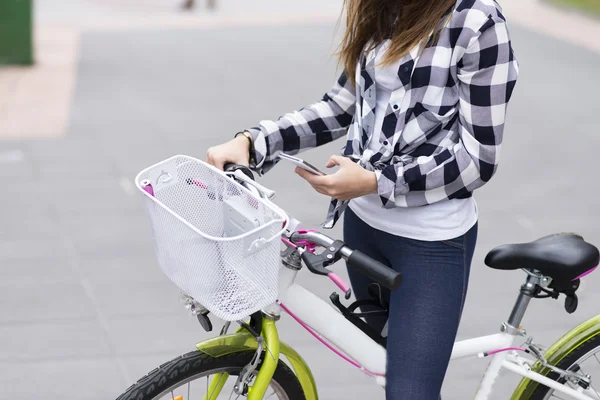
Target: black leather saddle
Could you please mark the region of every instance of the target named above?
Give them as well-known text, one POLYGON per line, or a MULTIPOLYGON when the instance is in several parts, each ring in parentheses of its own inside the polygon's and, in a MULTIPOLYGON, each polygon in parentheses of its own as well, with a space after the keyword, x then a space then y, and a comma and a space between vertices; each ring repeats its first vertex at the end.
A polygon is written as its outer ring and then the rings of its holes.
POLYGON ((497 247, 488 253, 485 259, 485 264, 494 269, 505 270, 525 269, 536 270, 554 280, 570 281, 589 271, 598 265, 600 260, 600 254, 598 248, 588 243, 579 235, 568 233, 563 233, 544 237, 535 241, 528 243, 504 245, 497 247))

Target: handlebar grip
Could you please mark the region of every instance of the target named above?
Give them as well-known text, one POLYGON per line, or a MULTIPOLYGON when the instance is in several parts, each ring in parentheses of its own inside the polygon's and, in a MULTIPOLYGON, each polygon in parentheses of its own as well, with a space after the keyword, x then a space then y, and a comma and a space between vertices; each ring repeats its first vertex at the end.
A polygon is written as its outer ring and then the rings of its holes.
POLYGON ((347 260, 348 264, 359 272, 388 288, 394 290, 398 288, 402 281, 402 275, 391 268, 373 259, 360 251, 354 250, 348 258, 347 260))
POLYGON ((223 170, 226 172, 233 171, 235 169, 236 165, 237 164, 231 163, 225 163, 223 167, 223 170))
POLYGON ((250 178, 250 179, 255 180, 255 178, 253 172, 247 167, 248 166, 231 163, 225 163, 223 169, 224 172, 234 172, 237 170, 241 170, 244 174, 250 178))

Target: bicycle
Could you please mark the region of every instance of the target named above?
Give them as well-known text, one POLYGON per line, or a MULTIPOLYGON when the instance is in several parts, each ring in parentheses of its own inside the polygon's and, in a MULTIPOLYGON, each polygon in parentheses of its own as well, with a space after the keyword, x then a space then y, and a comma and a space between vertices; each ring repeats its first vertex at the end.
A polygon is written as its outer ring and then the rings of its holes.
MULTIPOLYGON (((396 290, 401 286, 401 275, 384 265, 320 232, 302 229, 300 223, 270 202, 274 192, 255 182, 251 171, 247 167, 230 165, 223 172, 190 157, 177 156, 144 170, 135 180, 148 201, 161 267, 173 281, 186 291, 183 296, 186 306, 208 332, 212 330, 210 312, 226 321, 218 337, 196 344, 196 350, 163 364, 132 385, 117 400, 143 400, 158 399, 185 400, 202 396, 206 400, 241 398, 256 399, 268 398, 317 400, 318 392, 309 366, 291 346, 279 340, 276 324, 283 313, 289 315, 330 350, 371 377, 381 386, 385 386, 385 333, 373 331, 361 318, 360 306, 370 305, 378 315, 387 315, 387 305, 382 295, 383 289, 396 290), (311 273, 329 277, 340 289, 347 301, 351 296, 351 288, 328 267, 342 259, 378 283, 369 288, 372 298, 344 306, 336 291, 330 296, 333 307, 294 281, 304 265, 311 273), (260 254, 260 246, 281 261, 276 267, 275 285, 266 297, 246 304, 237 293, 253 285, 251 279, 242 285, 234 283, 235 267, 227 257, 237 257, 231 249, 237 248, 248 263, 260 259, 252 268, 266 268, 268 256, 260 254), (201 213, 211 227, 222 222, 221 238, 211 236, 197 228, 197 211, 188 211, 194 207, 213 207, 212 212, 201 213), (267 208, 274 213, 258 225, 246 220, 254 218, 248 211, 268 213, 267 208), (198 267, 196 249, 203 246, 203 255, 210 249, 216 250, 198 267), (207 297, 190 286, 189 282, 197 280, 204 291, 218 290, 207 297), (210 275, 215 268, 226 277, 215 286, 210 275), (162 200, 157 200, 157 185, 178 189, 163 190, 162 200), (233 320, 240 326, 234 334, 227 333, 233 320), (217 213, 215 206, 225 209, 223 216, 212 220, 217 213), (181 192, 191 199, 191 204, 182 205, 181 192), (184 272, 187 260, 191 262, 190 277, 184 272), (182 224, 179 229, 170 228, 176 222, 182 224), (217 245, 210 247, 209 235, 217 245), (236 247, 235 240, 243 242, 243 246, 236 247), (214 268, 211 259, 217 260, 214 268)), ((574 328, 546 350, 520 327, 531 298, 555 298, 565 295, 565 310, 571 314, 578 307, 577 292, 581 279, 595 269, 600 259, 598 249, 577 235, 564 233, 545 237, 530 243, 506 245, 495 248, 484 259, 489 267, 501 270, 522 269, 527 274, 508 320, 502 324, 499 333, 455 343, 451 358, 490 357, 490 362, 475 396, 476 400, 488 399, 501 369, 506 369, 523 377, 511 400, 535 400, 567 397, 581 400, 600 399, 600 387, 592 382, 591 369, 600 365, 600 314, 574 328)), ((267 283, 274 279, 264 278, 267 283)))

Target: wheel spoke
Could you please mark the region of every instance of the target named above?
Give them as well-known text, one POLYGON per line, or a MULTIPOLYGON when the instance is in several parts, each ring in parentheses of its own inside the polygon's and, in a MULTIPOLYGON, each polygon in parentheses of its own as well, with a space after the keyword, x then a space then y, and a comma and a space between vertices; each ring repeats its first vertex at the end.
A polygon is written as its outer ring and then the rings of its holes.
MULTIPOLYGON (((575 373, 581 378, 589 376, 590 377, 600 379, 600 370, 598 367, 600 364, 600 346, 597 345, 566 368, 566 370, 575 373)), ((600 399, 600 393, 592 383, 591 381, 589 385, 583 392, 585 395, 595 399, 600 399)), ((559 400, 567 400, 562 396, 566 396, 554 389, 548 389, 544 398, 546 400, 554 399, 559 400)), ((581 390, 582 383, 574 383, 571 379, 565 378, 563 385, 577 391, 581 390)))
MULTIPOLYGON (((231 400, 231 399, 234 394, 234 390, 233 388, 229 397, 229 400, 231 400)), ((233 400, 235 400, 239 399, 240 395, 239 395, 233 400)))
POLYGON ((276 360, 273 354, 266 343, 264 345, 266 349, 270 355, 271 357, 274 361, 276 360))
POLYGON ((188 395, 187 400, 190 400, 191 399, 190 392, 190 388, 191 382, 188 382, 188 395))
POLYGON ((210 398, 208 395, 208 388, 209 382, 208 380, 209 376, 207 376, 207 399, 209 400, 213 400, 212 398, 215 392, 220 386, 221 378, 222 380, 224 376, 225 375, 221 374, 219 375, 219 379, 210 394, 210 398))
POLYGON ((595 386, 590 385, 590 390, 591 390, 595 393, 598 398, 600 398, 600 393, 593 387, 595 386))

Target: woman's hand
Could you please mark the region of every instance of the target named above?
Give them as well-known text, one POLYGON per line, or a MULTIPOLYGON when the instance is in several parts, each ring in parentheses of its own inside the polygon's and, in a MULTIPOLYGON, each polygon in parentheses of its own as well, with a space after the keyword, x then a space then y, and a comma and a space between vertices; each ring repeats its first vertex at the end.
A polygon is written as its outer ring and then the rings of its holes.
POLYGON ((316 175, 298 167, 294 171, 305 179, 317 192, 334 198, 340 200, 348 200, 377 192, 377 182, 375 173, 366 170, 346 157, 333 155, 329 160, 326 167, 331 168, 337 165, 341 168, 333 174, 324 176, 316 175))
POLYGON ((249 164, 249 156, 250 144, 248 138, 243 135, 238 135, 237 137, 223 144, 209 148, 207 152, 207 162, 219 169, 223 170, 225 164, 230 163, 248 166, 249 164))

